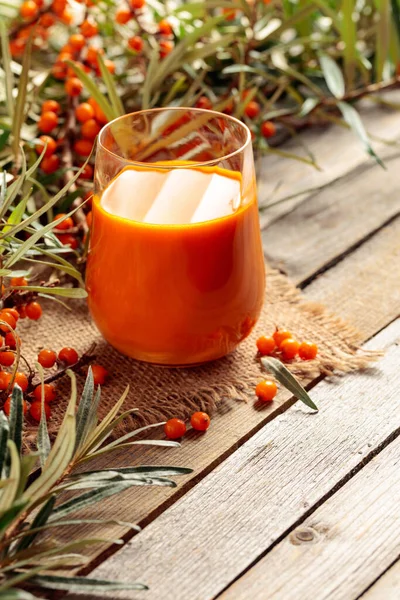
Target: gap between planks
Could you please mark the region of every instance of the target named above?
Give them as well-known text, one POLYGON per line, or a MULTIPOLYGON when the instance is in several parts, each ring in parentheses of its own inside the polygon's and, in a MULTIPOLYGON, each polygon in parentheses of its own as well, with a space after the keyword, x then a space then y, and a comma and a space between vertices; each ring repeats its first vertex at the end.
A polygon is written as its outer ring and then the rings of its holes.
MULTIPOLYGON (((400 319, 368 343, 369 349, 391 344, 386 354, 379 362, 379 403, 371 390, 371 374, 347 374, 337 386, 324 380, 313 389, 313 397, 320 409, 318 414, 310 414, 298 403, 269 423, 182 498, 160 516, 116 554, 95 569, 92 576, 142 580, 151 587, 145 598, 169 600, 203 600, 215 597, 244 571, 264 552, 349 476, 373 456, 400 428, 400 414, 395 383, 399 381, 400 348, 396 343, 400 337, 400 319)), ((133 598, 123 593, 114 597, 133 598)))
MULTIPOLYGON (((112 459, 112 463, 121 466, 133 464, 171 464, 195 467, 195 473, 191 476, 177 479, 178 488, 174 490, 156 489, 136 489, 126 492, 115 504, 115 497, 103 502, 99 510, 98 517, 124 519, 129 513, 129 518, 145 526, 185 493, 268 422, 290 405, 289 394, 282 392, 272 407, 267 407, 261 412, 255 411, 252 404, 234 403, 230 407, 222 403, 220 411, 213 420, 211 430, 204 436, 190 432, 180 450, 147 449, 135 454, 124 452, 112 459)), ((333 269, 317 279, 305 292, 310 299, 324 302, 331 309, 360 329, 360 340, 367 339, 399 315, 400 297, 399 245, 400 223, 399 218, 395 223, 381 231, 333 269), (387 292, 382 294, 382 288, 387 292)), ((115 547, 102 548, 91 553, 92 562, 85 572, 89 571, 109 554, 115 551, 115 547)), ((119 536, 132 537, 122 528, 109 527, 102 530, 102 534, 115 538, 119 536)), ((111 465, 109 459, 93 462, 93 468, 103 468, 111 465)), ((93 527, 83 527, 85 535, 91 536, 97 533, 93 527)))

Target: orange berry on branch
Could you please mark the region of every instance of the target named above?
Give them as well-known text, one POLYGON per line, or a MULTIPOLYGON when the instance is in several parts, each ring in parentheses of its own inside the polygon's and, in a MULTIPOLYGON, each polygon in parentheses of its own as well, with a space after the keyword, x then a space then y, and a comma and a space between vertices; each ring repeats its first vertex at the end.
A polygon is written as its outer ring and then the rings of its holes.
POLYGON ((46 135, 39 136, 39 142, 35 146, 36 153, 39 155, 43 152, 44 147, 47 145, 44 155, 45 157, 49 157, 55 152, 57 148, 57 144, 55 140, 51 137, 46 135))
POLYGON ((61 21, 66 24, 69 25, 72 23, 73 19, 73 14, 71 10, 67 7, 67 9, 66 7, 62 13, 61 12, 60 19, 61 21))
POLYGON ((21 345, 21 340, 19 336, 9 331, 5 336, 5 345, 9 347, 10 349, 15 350, 17 345, 17 340, 21 345))
POLYGON ((299 347, 299 352, 298 350, 299 357, 303 360, 311 360, 315 358, 316 358, 318 352, 318 348, 317 344, 309 342, 302 342, 299 347))
POLYGON ((235 19, 236 15, 236 11, 233 9, 227 8, 223 8, 222 11, 224 15, 226 20, 231 21, 235 19))
POLYGON ((61 61, 58 60, 53 66, 51 70, 52 74, 56 79, 61 80, 65 79, 67 75, 68 68, 66 64, 61 61))
POLYGON ((171 26, 169 22, 167 20, 163 19, 158 24, 158 30, 160 34, 165 35, 167 36, 172 35, 173 31, 171 26))
MULTIPOLYGON (((42 413, 42 405, 41 401, 34 401, 30 406, 29 412, 31 417, 35 420, 35 421, 40 422, 42 413)), ((48 421, 51 415, 51 409, 49 405, 45 403, 44 402, 43 409, 46 419, 48 421)))
POLYGON ((40 164, 40 168, 42 169, 44 173, 49 174, 54 173, 60 166, 60 161, 59 157, 54 154, 49 157, 45 157, 40 164))
POLYGON ((170 439, 174 440, 180 438, 184 435, 186 431, 186 427, 185 422, 181 420, 176 418, 172 418, 165 423, 164 428, 165 435, 170 439))
POLYGON ((1 352, 0 353, 0 365, 5 366, 7 367, 12 365, 13 364, 15 359, 15 355, 14 352, 8 351, 3 351, 1 352))
POLYGON ((78 240, 74 235, 70 234, 56 234, 58 239, 63 245, 68 246, 72 249, 74 250, 78 248, 79 244, 78 240))
POLYGON ((12 287, 23 286, 27 286, 28 284, 28 282, 26 278, 24 277, 15 277, 11 278, 10 284, 12 287))
POLYGON ((272 401, 275 396, 277 392, 277 386, 275 382, 271 380, 264 380, 257 384, 255 391, 256 395, 260 400, 264 402, 268 402, 272 401))
POLYGON ((85 102, 83 102, 76 107, 75 113, 77 120, 82 123, 88 120, 93 118, 95 114, 95 112, 93 108, 89 103, 85 102))
POLYGON ((23 55, 25 48, 25 44, 26 46, 25 40, 20 39, 10 40, 9 46, 10 52, 13 57, 19 57, 23 55))
POLYGON ((208 414, 204 412, 198 412, 194 413, 191 417, 190 421, 191 425, 195 430, 200 431, 206 431, 208 428, 210 424, 210 418, 208 414))
POLYGON ((50 7, 53 12, 58 16, 62 14, 65 9, 67 5, 67 0, 53 0, 53 1, 50 7))
POLYGON ((12 378, 12 375, 3 371, 1 371, 0 374, 0 389, 1 391, 5 391, 9 386, 12 378))
POLYGON ((93 178, 93 168, 90 164, 86 164, 80 176, 79 175, 79 179, 89 180, 93 178))
POLYGON ((42 15, 41 16, 39 20, 39 24, 43 26, 44 28, 48 28, 55 24, 56 19, 55 18, 51 13, 47 12, 42 15))
POLYGON ((103 367, 101 365, 95 364, 91 366, 95 386, 96 385, 103 385, 108 377, 109 375, 108 371, 103 367))
POLYGON ((88 120, 82 124, 81 132, 83 137, 86 139, 93 141, 97 136, 101 129, 100 125, 98 123, 95 119, 90 119, 88 120))
POLYGON ((90 155, 93 146, 92 142, 87 139, 78 139, 74 144, 73 148, 74 150, 78 155, 86 157, 90 155))
POLYGON ((65 85, 65 89, 68 95, 72 97, 75 97, 80 95, 83 89, 83 85, 81 81, 76 77, 72 77, 66 81, 65 85))
POLYGON ((23 19, 32 19, 36 17, 39 11, 38 8, 37 4, 32 0, 25 0, 20 7, 20 14, 23 19))
POLYGON ((43 313, 41 306, 38 302, 31 302, 27 304, 25 309, 27 317, 32 320, 38 320, 42 315, 42 311, 43 313))
POLYGON ((159 44, 160 48, 160 54, 161 58, 165 57, 172 51, 174 47, 174 43, 172 41, 166 40, 161 40, 159 44))
MULTIPOLYGON (((3 407, 4 413, 8 416, 10 415, 11 405, 11 400, 12 398, 10 394, 6 400, 3 407)), ((26 401, 24 399, 23 401, 23 413, 24 415, 27 413, 28 409, 28 405, 26 401)))
POLYGON ((0 321, 1 321, 5 322, 0 324, 0 330, 5 333, 9 332, 11 327, 11 329, 15 329, 17 324, 17 322, 13 315, 9 313, 4 312, 0 312, 0 321), (5 324, 6 322, 9 326, 8 328, 5 324))
POLYGON ((0 312, 4 313, 8 313, 13 316, 16 321, 18 321, 20 315, 19 315, 18 311, 14 308, 5 308, 0 312))
POLYGON ((115 17, 117 23, 120 24, 125 24, 132 18, 132 14, 130 10, 126 9, 121 9, 116 12, 115 17))
POLYGON ((42 8, 44 4, 44 0, 34 0, 35 4, 40 8, 42 8))
POLYGON ((263 137, 268 138, 273 137, 276 133, 276 127, 274 123, 270 121, 266 121, 262 123, 261 128, 261 133, 263 137))
POLYGON ((108 123, 110 121, 109 120, 103 111, 100 107, 100 106, 96 104, 96 106, 94 106, 95 113, 95 117, 98 122, 99 123, 103 125, 108 123))
POLYGON ((212 104, 208 97, 204 96, 202 96, 198 98, 198 99, 195 106, 198 108, 205 109, 210 109, 212 108, 212 104))
POLYGON ((20 305, 17 310, 18 310, 19 315, 21 319, 27 318, 26 317, 26 305, 20 305))
POLYGON ((54 221, 58 219, 63 218, 63 220, 54 227, 55 230, 62 231, 68 230, 74 227, 74 222, 72 218, 67 216, 65 213, 59 213, 54 217, 54 221))
POLYGON ((292 338, 292 334, 290 331, 282 329, 277 329, 273 334, 273 339, 274 339, 277 346, 280 347, 281 344, 285 339, 292 338))
POLYGON ((99 54, 103 55, 105 51, 101 48, 97 48, 93 46, 92 46, 88 48, 86 56, 86 61, 91 64, 92 67, 97 67, 98 63, 98 56, 99 54))
POLYGON ((79 357, 78 353, 74 348, 68 347, 64 347, 59 351, 58 356, 59 360, 65 363, 69 366, 73 365, 78 361, 79 357))
POLYGON ((257 348, 261 355, 263 356, 272 354, 276 347, 276 345, 275 341, 272 337, 262 336, 256 341, 257 348))
POLYGON ((58 118, 57 114, 52 111, 43 112, 39 120, 38 125, 39 130, 44 133, 49 133, 58 126, 58 118))
POLYGON ((133 36, 128 39, 128 44, 131 49, 137 52, 141 52, 143 48, 144 43, 141 37, 137 36, 133 36))
POLYGON ((73 50, 78 51, 82 50, 86 43, 85 40, 84 36, 81 34, 78 33, 71 35, 68 42, 69 44, 73 49, 73 50))
POLYGON ((245 108, 245 115, 252 119, 257 117, 259 115, 260 111, 260 104, 253 100, 247 104, 245 108))
POLYGON ((138 10, 142 9, 145 5, 145 0, 130 0, 130 5, 133 10, 138 10))
POLYGON ((98 28, 97 24, 92 21, 88 19, 85 19, 80 26, 80 31, 82 35, 86 38, 90 38, 95 36, 98 32, 98 28))
POLYGON ((284 339, 280 345, 280 349, 282 353, 283 358, 286 360, 291 360, 297 356, 300 345, 298 341, 292 338, 284 339))
MULTIPOLYGON (((47 403, 53 402, 56 398, 57 394, 55 386, 50 384, 44 384, 44 402, 47 403)), ((41 402, 42 392, 42 385, 38 385, 33 392, 33 396, 36 401, 41 402)))
POLYGON ((16 372, 14 380, 14 384, 18 384, 22 391, 26 392, 28 385, 29 384, 28 379, 24 373, 20 372, 16 372))
POLYGON ((44 368, 49 368, 53 367, 56 362, 57 358, 57 355, 55 351, 46 349, 42 349, 38 354, 38 363, 44 368))

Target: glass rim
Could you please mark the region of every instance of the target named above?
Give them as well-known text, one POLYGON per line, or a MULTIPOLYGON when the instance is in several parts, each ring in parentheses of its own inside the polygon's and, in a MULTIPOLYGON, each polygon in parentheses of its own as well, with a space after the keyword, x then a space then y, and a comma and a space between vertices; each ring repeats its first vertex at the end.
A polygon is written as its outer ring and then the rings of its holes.
POLYGON ((171 166, 171 161, 157 163, 157 168, 164 169, 184 169, 214 165, 220 162, 231 158, 245 151, 251 143, 251 132, 248 126, 237 118, 218 111, 193 107, 160 107, 140 110, 122 115, 116 118, 104 125, 98 135, 97 142, 98 147, 110 155, 127 164, 141 167, 150 165, 150 162, 132 160, 122 157, 106 147, 102 142, 102 136, 107 129, 118 121, 134 115, 142 115, 148 113, 154 113, 170 111, 182 111, 195 112, 205 114, 209 114, 219 118, 223 118, 239 126, 246 134, 246 138, 239 148, 230 153, 215 159, 182 165, 175 165, 171 166))

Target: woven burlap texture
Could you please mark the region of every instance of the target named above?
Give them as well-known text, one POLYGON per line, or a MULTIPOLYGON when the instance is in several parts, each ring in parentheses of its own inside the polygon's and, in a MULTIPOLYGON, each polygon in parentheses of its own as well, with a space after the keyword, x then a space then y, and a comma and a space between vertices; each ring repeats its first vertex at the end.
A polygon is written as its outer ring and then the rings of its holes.
MULTIPOLYGON (((271 335, 276 327, 289 329, 300 340, 310 340, 318 344, 319 350, 317 359, 312 361, 296 361, 288 365, 292 372, 304 379, 314 378, 321 374, 329 374, 366 368, 376 354, 359 351, 357 344, 361 338, 353 327, 327 311, 323 306, 307 301, 298 289, 280 272, 267 267, 267 281, 265 302, 262 314, 253 332, 233 353, 220 360, 199 367, 173 369, 154 366, 136 361, 122 355, 104 341, 91 320, 85 301, 70 301, 71 312, 50 301, 46 302, 43 316, 39 322, 21 322, 20 330, 23 341, 23 354, 33 362, 42 347, 58 349, 65 346, 73 346, 82 354, 95 342, 96 362, 108 369, 111 375, 109 382, 103 386, 99 417, 104 416, 122 394, 129 383, 130 389, 124 409, 138 407, 139 413, 125 420, 118 433, 128 431, 139 424, 162 421, 171 417, 187 418, 194 410, 204 410, 212 412, 220 401, 228 398, 242 400, 254 399, 254 387, 264 376, 257 356, 255 341, 261 335, 271 335)), ((53 432, 57 431, 64 414, 69 391, 69 377, 64 377, 58 384, 59 394, 58 401, 52 405, 53 411, 49 429, 53 432)), ((26 441, 31 443, 37 428, 28 422, 26 432, 26 441)), ((84 375, 77 377, 83 385, 84 375)))

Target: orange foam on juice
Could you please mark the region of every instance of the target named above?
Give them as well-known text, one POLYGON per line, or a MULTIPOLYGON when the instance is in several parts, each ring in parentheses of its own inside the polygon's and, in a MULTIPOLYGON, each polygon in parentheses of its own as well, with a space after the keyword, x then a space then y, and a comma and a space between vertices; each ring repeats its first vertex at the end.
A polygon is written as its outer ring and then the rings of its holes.
POLYGON ((90 309, 95 322, 106 339, 120 351, 135 358, 159 364, 176 365, 196 364, 220 357, 231 351, 250 331, 261 311, 264 292, 264 267, 260 238, 255 186, 248 198, 242 199, 241 174, 216 167, 158 168, 156 164, 145 167, 126 167, 93 202, 93 219, 87 275, 90 309))

